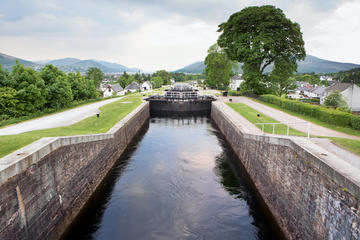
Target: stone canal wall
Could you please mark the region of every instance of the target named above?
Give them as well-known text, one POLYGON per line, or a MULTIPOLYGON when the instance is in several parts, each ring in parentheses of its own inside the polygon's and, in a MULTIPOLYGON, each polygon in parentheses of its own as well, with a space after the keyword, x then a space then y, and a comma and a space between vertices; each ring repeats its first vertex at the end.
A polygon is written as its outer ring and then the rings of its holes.
POLYGON ((124 118, 105 134, 49 138, 44 138, 5 157, 0 160, 0 239, 58 239, 75 218, 128 145, 142 127, 149 117, 149 103, 142 103, 138 108, 124 118))
POLYGON ((238 123, 234 122, 233 111, 222 102, 213 102, 211 116, 239 158, 242 167, 246 170, 257 190, 278 224, 286 238, 291 239, 360 239, 359 227, 360 223, 360 190, 359 171, 352 168, 344 163, 336 164, 336 157, 324 153, 324 157, 317 156, 311 151, 307 150, 305 146, 311 146, 310 140, 297 138, 289 139, 270 136, 257 135, 241 132, 238 123))

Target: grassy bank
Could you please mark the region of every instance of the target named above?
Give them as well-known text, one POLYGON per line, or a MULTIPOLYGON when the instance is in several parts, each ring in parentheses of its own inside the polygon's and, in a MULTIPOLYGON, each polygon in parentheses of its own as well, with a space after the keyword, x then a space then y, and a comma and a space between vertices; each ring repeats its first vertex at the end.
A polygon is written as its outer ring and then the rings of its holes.
MULTIPOLYGON (((260 115, 260 117, 257 117, 258 112, 252 108, 244 104, 240 103, 225 103, 245 118, 250 122, 254 124, 256 123, 269 122, 279 122, 263 114, 260 115)), ((360 141, 358 140, 349 139, 332 137, 327 137, 334 143, 360 156, 360 141)), ((275 134, 286 135, 287 127, 286 125, 281 124, 276 126, 275 134)), ((295 136, 306 136, 306 134, 302 132, 290 128, 289 134, 295 136)), ((268 133, 272 133, 272 127, 272 125, 265 126, 264 131, 268 133)), ((261 125, 256 125, 257 127, 261 129, 261 125)), ((332 126, 329 126, 329 128, 336 129, 332 126)), ((285 112, 287 112, 282 109, 278 109, 285 112)), ((258 101, 262 104, 264 102, 258 101)), ((264 103, 268 106, 269 104, 264 103)), ((306 120, 308 119, 303 119, 306 120)))
POLYGON ((360 136, 360 132, 359 130, 355 130, 349 127, 336 126, 336 125, 329 124, 318 119, 317 118, 308 116, 298 113, 282 108, 280 106, 270 103, 265 102, 260 100, 251 98, 251 100, 256 101, 260 103, 273 108, 284 112, 289 114, 290 115, 303 119, 303 120, 311 122, 317 125, 325 127, 336 131, 345 133, 351 135, 356 136, 360 136))
POLYGON ((100 117, 92 116, 72 125, 64 127, 55 128, 33 131, 15 135, 0 136, 0 158, 35 141, 43 137, 65 136, 87 134, 105 133, 106 132, 119 121, 141 104, 141 100, 139 96, 131 95, 120 100, 106 105, 100 108, 101 112, 100 117))
MULTIPOLYGON (((244 104, 240 103, 225 103, 241 115, 260 129, 262 129, 262 125, 256 124, 254 123, 276 123, 280 122, 268 116, 261 113, 259 118, 257 115, 259 112, 248 106, 244 104)), ((286 135, 287 133, 287 126, 283 124, 277 124, 275 127, 275 134, 286 135)), ((306 134, 302 132, 296 130, 290 127, 289 131, 289 135, 298 136, 306 136, 306 134)), ((264 130, 267 133, 272 133, 273 131, 272 125, 265 125, 264 130)))
POLYGON ((82 106, 96 102, 98 102, 112 98, 116 98, 115 97, 111 97, 109 98, 104 98, 90 99, 79 101, 75 101, 69 106, 62 109, 47 109, 43 111, 32 113, 28 115, 1 121, 0 122, 0 129, 3 127, 14 124, 42 117, 49 115, 58 113, 66 111, 77 107, 82 106))

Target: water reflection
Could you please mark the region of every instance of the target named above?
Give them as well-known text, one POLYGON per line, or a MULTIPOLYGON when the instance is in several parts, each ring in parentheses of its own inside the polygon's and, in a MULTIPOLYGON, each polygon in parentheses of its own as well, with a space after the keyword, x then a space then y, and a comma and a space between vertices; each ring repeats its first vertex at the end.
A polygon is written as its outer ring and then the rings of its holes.
POLYGON ((210 119, 205 117, 181 117, 182 118, 151 118, 149 130, 137 144, 133 146, 135 150, 120 160, 113 177, 109 179, 108 189, 103 192, 104 199, 97 199, 95 205, 89 209, 86 219, 79 222, 67 238, 70 239, 97 239, 273 239, 261 212, 253 202, 249 192, 243 183, 233 171, 229 163, 232 157, 226 150, 227 146, 212 125, 210 119))

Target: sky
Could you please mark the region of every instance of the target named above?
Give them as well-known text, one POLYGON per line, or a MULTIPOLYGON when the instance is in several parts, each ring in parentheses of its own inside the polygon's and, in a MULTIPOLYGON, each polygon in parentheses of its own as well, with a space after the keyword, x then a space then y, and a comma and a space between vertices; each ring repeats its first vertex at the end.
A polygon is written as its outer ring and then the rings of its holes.
POLYGON ((119 63, 129 67, 135 67, 148 71, 154 71, 159 69, 176 70, 194 62, 204 60, 207 54, 207 49, 216 42, 219 35, 217 31, 218 25, 227 20, 231 14, 240 11, 247 6, 273 5, 282 9, 288 18, 300 24, 307 54, 313 55, 328 60, 360 64, 360 0, 215 0, 75 0, 1 0, 0 15, 0 52, 27 60, 36 61, 72 57, 82 59, 96 59, 119 63))

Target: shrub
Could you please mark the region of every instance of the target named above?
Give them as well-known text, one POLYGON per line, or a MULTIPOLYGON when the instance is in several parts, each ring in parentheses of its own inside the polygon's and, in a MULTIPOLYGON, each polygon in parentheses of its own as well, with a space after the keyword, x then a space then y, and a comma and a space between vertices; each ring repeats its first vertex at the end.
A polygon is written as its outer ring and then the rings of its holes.
POLYGON ((262 101, 274 104, 288 110, 308 116, 313 117, 327 123, 336 125, 340 126, 349 127, 360 131, 360 116, 355 116, 350 113, 342 111, 338 109, 332 109, 325 107, 297 101, 282 98, 272 95, 261 95, 260 98, 262 101))

